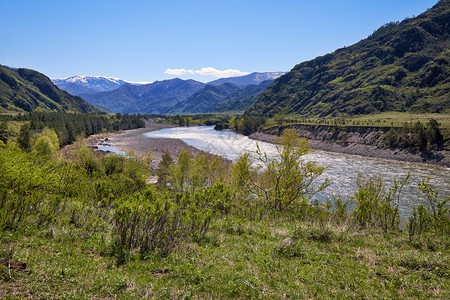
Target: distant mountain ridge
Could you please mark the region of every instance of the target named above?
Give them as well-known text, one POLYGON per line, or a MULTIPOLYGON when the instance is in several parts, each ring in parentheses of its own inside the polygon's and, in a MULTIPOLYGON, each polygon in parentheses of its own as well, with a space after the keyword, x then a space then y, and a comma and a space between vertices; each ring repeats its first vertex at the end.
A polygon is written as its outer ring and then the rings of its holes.
POLYGON ((113 112, 126 113, 164 114, 169 113, 199 113, 222 112, 229 110, 233 111, 238 110, 244 110, 254 103, 256 94, 261 93, 274 79, 260 81, 266 78, 276 78, 284 72, 268 72, 266 73, 254 73, 244 76, 225 78, 220 79, 207 84, 192 80, 183 80, 178 78, 167 80, 159 81, 149 84, 136 85, 125 83, 115 90, 96 93, 80 93, 79 95, 90 103, 107 109, 113 112), (249 83, 257 82, 257 84, 249 84, 249 83), (227 105, 222 105, 224 101, 227 105))
POLYGON ((190 96, 203 88, 206 84, 192 80, 183 80, 176 78, 169 80, 159 81, 149 84, 139 85, 125 84, 118 88, 112 91, 92 94, 81 94, 80 96, 90 103, 96 105, 106 108, 113 112, 130 113, 162 114, 168 112, 174 106, 180 102, 185 100, 190 96))
POLYGON ((249 109, 245 114, 273 116, 278 113, 323 116, 356 115, 390 111, 437 112, 450 112, 450 0, 441 0, 432 8, 417 17, 394 23, 385 24, 369 37, 349 47, 339 49, 334 52, 297 65, 291 71, 275 80, 274 84, 261 94, 254 106, 249 109))
POLYGON ((91 94, 101 92, 111 91, 116 89, 125 84, 140 84, 138 83, 131 82, 116 78, 100 76, 74 76, 69 78, 59 79, 52 79, 52 82, 56 85, 61 89, 65 90, 71 94, 75 95, 86 94, 91 94))
POLYGON ((228 96, 215 106, 213 112, 243 112, 252 106, 256 101, 259 95, 264 91, 272 84, 273 84, 274 80, 273 79, 264 81, 257 85, 248 85, 233 93, 228 96))
POLYGON ((248 75, 233 77, 225 78, 221 78, 210 82, 207 84, 215 84, 217 85, 225 83, 232 83, 238 85, 244 86, 253 85, 258 85, 264 81, 270 80, 274 80, 279 77, 287 73, 285 72, 255 72, 248 75))
POLYGON ((241 89, 242 87, 238 85, 231 83, 226 83, 218 85, 212 84, 208 84, 200 91, 195 93, 186 99, 186 101, 181 102, 173 107, 168 113, 205 113, 214 112, 215 107, 228 96, 233 93, 241 89))
POLYGON ((65 91, 61 90, 56 86, 52 82, 47 76, 34 70, 22 68, 15 69, 0 65, 0 112, 30 112, 38 109, 46 111, 77 112, 85 113, 98 111, 95 107, 85 101, 81 98, 70 94, 65 91))

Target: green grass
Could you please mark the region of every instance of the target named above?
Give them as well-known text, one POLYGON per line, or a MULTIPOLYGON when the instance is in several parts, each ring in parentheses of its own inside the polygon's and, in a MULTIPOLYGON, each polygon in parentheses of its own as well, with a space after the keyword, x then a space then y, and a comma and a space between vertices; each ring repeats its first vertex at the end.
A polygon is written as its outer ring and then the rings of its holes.
MULTIPOLYGON (((385 127, 403 127, 404 123, 409 123, 413 124, 419 121, 425 125, 430 119, 434 119, 438 121, 440 128, 450 130, 450 115, 448 114, 429 113, 417 114, 412 114, 404 112, 385 112, 387 113, 372 114, 341 118, 328 118, 306 117, 294 115, 286 115, 283 124, 289 124, 294 123, 310 125, 334 125, 336 121, 340 125, 349 126, 362 126, 385 127)), ((266 127, 270 127, 278 125, 273 118, 267 120, 266 127)))
MULTIPOLYGON (((288 115, 284 116, 283 125, 292 124, 315 125, 321 125, 332 126, 336 124, 340 126, 353 127, 365 126, 370 127, 403 127, 406 122, 412 126, 418 121, 426 125, 430 119, 434 119, 438 121, 441 131, 444 136, 444 140, 450 138, 450 115, 448 114, 427 113, 419 114, 412 114, 404 112, 387 112, 385 113, 373 114, 342 118, 328 118, 306 117, 294 115, 288 115)), ((263 129, 266 129, 280 125, 273 118, 268 119, 263 129)))
POLYGON ((385 126, 391 126, 392 122, 394 127, 402 127, 404 123, 415 123, 418 121, 425 124, 431 119, 437 120, 441 128, 450 129, 450 114, 425 113, 427 114, 413 114, 402 112, 388 112, 372 115, 367 115, 355 117, 350 120, 360 121, 371 124, 376 124, 378 123, 385 126))
POLYGON ((69 228, 47 230, 22 234, 3 233, 0 245, 2 257, 12 254, 12 259, 27 261, 32 273, 12 270, 10 278, 6 267, 1 270, 0 298, 30 297, 37 298, 158 298, 163 299, 216 298, 334 298, 449 298, 450 270, 449 240, 431 239, 418 244, 411 244, 406 233, 398 232, 387 234, 374 230, 348 230, 345 226, 337 228, 320 228, 307 223, 275 219, 266 222, 217 220, 213 225, 212 229, 200 243, 184 244, 166 257, 151 255, 142 259, 135 253, 125 265, 117 267, 113 258, 109 254, 109 233, 82 234, 69 228), (440 251, 434 251, 434 247, 439 247, 440 251))

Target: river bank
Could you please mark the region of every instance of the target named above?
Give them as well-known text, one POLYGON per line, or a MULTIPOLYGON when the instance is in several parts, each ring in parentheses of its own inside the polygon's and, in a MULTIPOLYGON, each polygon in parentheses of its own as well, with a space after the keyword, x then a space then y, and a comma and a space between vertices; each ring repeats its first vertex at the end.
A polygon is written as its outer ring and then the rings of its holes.
MULTIPOLYGON (((450 168, 450 156, 446 150, 436 151, 431 155, 425 156, 420 153, 404 150, 381 147, 385 132, 383 128, 368 128, 350 127, 337 133, 333 133, 331 129, 322 126, 288 125, 281 129, 294 128, 299 136, 308 139, 311 147, 317 150, 391 160, 435 165, 450 168)), ((150 150, 154 158, 151 168, 155 169, 161 160, 164 153, 167 150, 174 160, 183 149, 189 149, 194 156, 202 151, 189 145, 180 139, 174 138, 153 138, 144 136, 145 133, 179 126, 157 123, 158 119, 150 119, 145 121, 146 123, 144 128, 129 130, 116 134, 101 135, 93 136, 88 139, 88 145, 96 149, 101 145, 113 145, 116 150, 127 152, 132 150, 136 156, 145 156, 150 150)), ((260 141, 272 143, 279 133, 281 133, 277 127, 273 127, 260 132, 256 132, 250 135, 249 138, 260 141)))
POLYGON ((140 157, 144 157, 150 151, 154 158, 151 164, 151 169, 155 170, 162 159, 162 157, 165 151, 168 151, 172 158, 175 160, 183 149, 189 149, 192 155, 195 156, 203 152, 202 151, 187 144, 183 141, 179 139, 169 138, 155 138, 145 137, 144 134, 150 132, 168 128, 178 127, 174 125, 164 124, 157 123, 158 119, 150 119, 145 121, 145 127, 143 128, 128 130, 121 133, 105 135, 99 135, 91 137, 88 141, 87 144, 95 150, 102 145, 110 145, 120 151, 126 152, 133 151, 134 154, 140 157))
POLYGON ((435 165, 446 167, 450 167, 450 156, 447 150, 435 151, 430 155, 424 155, 421 153, 398 149, 393 149, 382 147, 384 135, 387 129, 379 128, 349 127, 337 132, 332 132, 332 128, 325 128, 326 126, 289 125, 284 127, 280 131, 276 126, 259 132, 252 133, 249 138, 260 141, 272 143, 277 136, 284 130, 288 128, 294 128, 300 137, 308 139, 310 145, 313 149, 336 153, 340 153, 392 160, 435 165))

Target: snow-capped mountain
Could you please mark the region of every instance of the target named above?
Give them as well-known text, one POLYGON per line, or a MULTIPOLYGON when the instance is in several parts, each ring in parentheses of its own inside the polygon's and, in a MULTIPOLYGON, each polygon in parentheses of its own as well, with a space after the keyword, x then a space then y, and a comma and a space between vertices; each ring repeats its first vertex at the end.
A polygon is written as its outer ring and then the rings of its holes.
POLYGON ((74 76, 69 78, 59 79, 52 79, 52 82, 61 89, 65 90, 71 94, 75 95, 86 94, 94 94, 92 93, 111 91, 116 89, 126 83, 133 84, 139 84, 137 83, 129 82, 121 79, 101 76, 74 76))
POLYGON ((217 85, 227 83, 231 83, 243 86, 252 85, 258 85, 264 81, 269 80, 274 80, 279 77, 285 74, 287 72, 265 72, 261 73, 257 72, 255 72, 248 75, 235 77, 223 78, 219 79, 209 82, 209 84, 212 84, 217 85))

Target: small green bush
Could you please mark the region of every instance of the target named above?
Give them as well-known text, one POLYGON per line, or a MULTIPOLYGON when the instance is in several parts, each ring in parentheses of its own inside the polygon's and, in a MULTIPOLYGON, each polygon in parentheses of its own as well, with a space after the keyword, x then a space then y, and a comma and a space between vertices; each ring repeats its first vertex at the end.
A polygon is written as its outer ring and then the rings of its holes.
POLYGON ((439 202, 438 197, 438 191, 431 188, 428 183, 429 182, 429 178, 423 180, 418 185, 419 190, 424 194, 430 204, 430 205, 426 207, 421 204, 416 208, 413 208, 411 216, 407 225, 410 241, 414 242, 426 232, 434 232, 438 234, 448 234, 450 230, 450 218, 446 204, 449 200, 449 197, 439 202))

